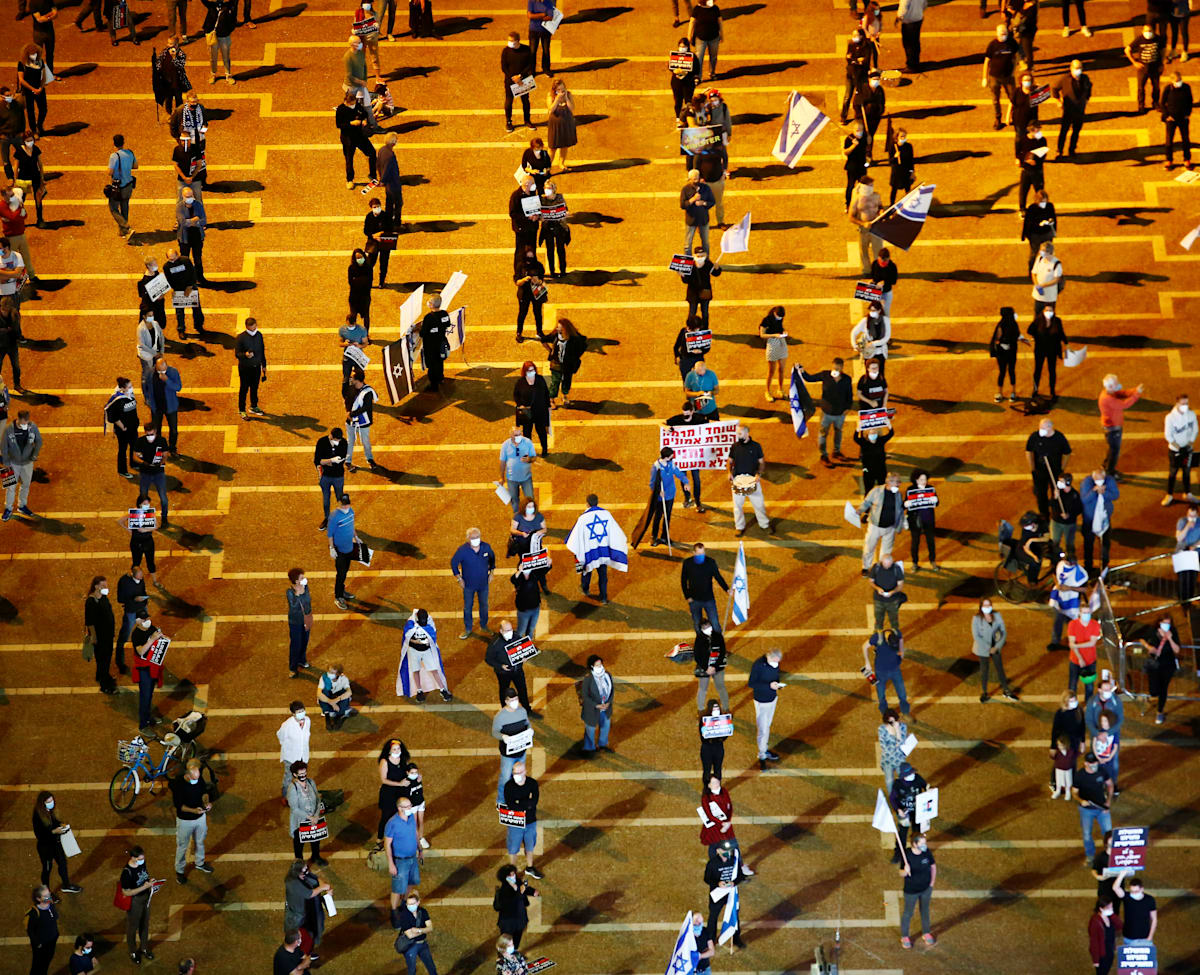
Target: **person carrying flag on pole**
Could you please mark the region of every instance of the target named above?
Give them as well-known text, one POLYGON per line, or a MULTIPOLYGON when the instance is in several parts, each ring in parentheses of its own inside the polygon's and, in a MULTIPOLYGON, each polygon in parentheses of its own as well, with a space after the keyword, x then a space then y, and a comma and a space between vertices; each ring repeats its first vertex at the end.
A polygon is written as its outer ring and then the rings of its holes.
POLYGON ((704 880, 709 888, 709 913, 706 935, 718 944, 722 944, 731 939, 734 948, 746 948, 739 931, 739 903, 737 887, 745 878, 740 865, 740 853, 729 840, 714 844, 713 850, 715 854, 709 859, 704 872, 704 880))
POLYGON ((735 563, 728 605, 732 612, 733 625, 741 625, 747 621, 750 604, 748 585, 748 576, 743 543, 739 543, 739 548, 735 563))
POLYGON ((690 975, 710 969, 710 960, 715 953, 715 943, 707 932, 703 914, 699 911, 689 911, 684 919, 665 975, 690 975))
POLYGON ((675 480, 679 481, 686 499, 690 502, 691 498, 685 474, 676 467, 673 460, 675 452, 671 447, 663 447, 660 452, 660 457, 652 467, 650 482, 653 497, 650 521, 653 547, 664 543, 671 549, 670 530, 670 520, 676 495, 675 480))

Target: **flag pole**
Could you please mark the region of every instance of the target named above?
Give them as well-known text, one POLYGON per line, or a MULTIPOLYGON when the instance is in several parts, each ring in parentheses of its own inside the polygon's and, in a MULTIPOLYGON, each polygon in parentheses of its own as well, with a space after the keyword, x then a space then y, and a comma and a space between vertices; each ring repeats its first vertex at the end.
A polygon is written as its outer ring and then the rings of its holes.
POLYGON ((661 489, 659 492, 660 503, 663 513, 663 519, 664 531, 667 541, 669 557, 673 557, 673 550, 669 530, 669 514, 665 502, 665 498, 661 489))

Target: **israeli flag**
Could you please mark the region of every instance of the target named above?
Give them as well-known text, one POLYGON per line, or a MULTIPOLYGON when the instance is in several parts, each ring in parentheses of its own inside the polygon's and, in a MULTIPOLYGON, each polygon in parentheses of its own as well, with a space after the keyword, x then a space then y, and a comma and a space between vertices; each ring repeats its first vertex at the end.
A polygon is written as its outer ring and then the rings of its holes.
POLYGON ((732 620, 735 625, 746 623, 750 606, 747 570, 743 543, 739 543, 738 553, 733 573, 732 588, 733 605, 732 610, 732 620))
POLYGON ((828 123, 829 119, 797 91, 790 94, 787 108, 784 114, 781 130, 771 154, 786 165, 793 168, 824 126, 828 123))
POLYGON ((720 929, 717 941, 718 945, 722 945, 735 936, 739 929, 739 899, 738 888, 734 885, 726 897, 725 909, 722 915, 720 929))
POLYGON ((796 438, 807 438, 807 425, 806 408, 811 408, 812 403, 811 398, 802 380, 799 367, 794 366, 791 373, 789 392, 789 404, 796 438))
POLYGON ((692 915, 689 911, 684 920, 667 970, 665 975, 692 975, 696 971, 699 958, 699 953, 692 927, 692 915))

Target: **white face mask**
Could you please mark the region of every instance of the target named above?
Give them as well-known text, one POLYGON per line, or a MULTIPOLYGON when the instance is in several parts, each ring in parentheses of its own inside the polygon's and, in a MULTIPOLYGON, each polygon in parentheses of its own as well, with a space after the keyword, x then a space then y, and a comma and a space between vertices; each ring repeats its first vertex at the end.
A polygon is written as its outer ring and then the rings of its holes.
POLYGON ((1091 619, 1091 613, 1087 611, 1081 611, 1079 615, 1079 619, 1081 623, 1087 624, 1091 619))
POLYGON ((1039 427, 1039 435, 1042 437, 1050 437, 1053 432, 1053 428, 1039 427))
POLYGON ((1113 915, 1114 908, 1110 905, 1106 905, 1101 908, 1101 914, 1106 917, 1113 915))
POLYGON ((1067 489, 1067 485, 1065 481, 1060 480, 1056 482, 1057 488, 1062 491, 1067 489))
MULTIPOLYGON (((32 148, 35 142, 31 140, 24 143, 26 148, 32 148)), ((1177 86, 1182 83, 1177 83, 1176 82, 1177 86)))
POLYGON ((523 785, 526 779, 526 775, 521 774, 521 775, 514 774, 512 777, 514 782, 518 785, 523 785))
POLYGON ((144 629, 150 628, 152 624, 152 621, 148 619, 144 619, 140 621, 139 625, 144 629))
POLYGON ((706 262, 706 256, 698 254, 694 256, 694 260, 695 266, 700 267, 704 266, 706 262))
POLYGON ((880 372, 876 369, 871 369, 868 373, 869 377, 875 379, 873 378, 878 378, 880 372))
POLYGON ((306 578, 302 578, 298 580, 300 585, 304 588, 307 588, 308 583, 306 578))
POLYGON ((469 541, 470 546, 474 549, 480 548, 481 544, 481 539, 477 538, 471 538, 469 541))
POLYGON ((831 378, 836 379, 841 375, 840 370, 832 369, 830 373, 831 378))
POLYGON ((889 485, 888 489, 892 494, 898 493, 899 488, 895 485, 889 485))
POLYGON ((903 778, 909 782, 915 781, 915 773, 911 773, 903 778))
MULTIPOLYGON (((508 883, 514 887, 517 887, 517 878, 515 874, 506 877, 508 883)), ((506 954, 512 954, 514 950, 513 946, 506 947, 506 954)))
POLYGON ((985 614, 990 614, 992 611, 992 604, 985 604, 981 606, 981 611, 985 614))
POLYGON ((879 312, 874 310, 869 313, 869 317, 874 320, 879 318, 879 312))
POLYGON ((997 34, 997 39, 1002 42, 1006 41, 1008 38, 1008 34, 1005 32, 1001 32, 997 34))
POLYGON ((1082 73, 1082 69, 1072 69, 1071 72, 1072 77, 1077 78, 1081 77, 1082 73))
POLYGON ((371 213, 376 216, 380 215, 383 212, 381 207, 371 207, 371 213))
POLYGON ((1153 31, 1144 31, 1142 35, 1144 39, 1148 40, 1152 39, 1154 35, 1153 31))
POLYGON ((397 749, 392 749, 390 752, 390 757, 393 762, 398 762, 401 758, 402 754, 401 750, 397 749))
POLYGON ((101 596, 107 596, 109 593, 109 589, 106 585, 105 587, 101 587, 99 591, 101 596))
POLYGON ((711 636, 712 632, 711 626, 706 625, 701 628, 701 633, 706 636, 711 636))
POLYGON ((1066 706, 1068 710, 1072 710, 1077 709, 1078 705, 1078 700, 1073 698, 1069 699, 1066 706))
POLYGON ((294 717, 298 724, 302 724, 304 720, 306 715, 306 711, 300 710, 302 711, 295 712, 294 717))
POLYGON ((1130 891, 1129 896, 1134 900, 1139 901, 1144 898, 1144 891, 1140 891, 1136 892, 1130 891))
MULTIPOLYGON (((511 944, 506 946, 505 951, 505 955, 509 956, 513 955, 515 951, 515 947, 511 944)), ((510 878, 510 882, 515 886, 516 882, 515 877, 510 878)))
POLYGON ((592 669, 592 674, 598 677, 604 674, 604 668, 602 664, 596 664, 592 669))
POLYGON ((900 136, 897 140, 898 144, 902 145, 907 142, 907 136, 900 136))
POLYGON ((189 781, 193 783, 193 784, 198 782, 200 778, 200 773, 197 769, 196 771, 190 772, 188 776, 189 781))
POLYGON ((1106 701, 1110 700, 1112 696, 1112 691, 1100 691, 1099 696, 1101 700, 1106 701))
POLYGON ((519 47, 519 42, 510 40, 507 44, 508 48, 515 50, 519 47))
POLYGON ((361 265, 365 264, 365 258, 360 257, 355 258, 356 264, 361 265))
POLYGON ((873 89, 878 89, 880 82, 877 80, 873 79, 869 81, 869 86, 873 89))
POLYGON ((513 632, 511 629, 502 628, 500 632, 502 638, 506 641, 512 639, 513 632))

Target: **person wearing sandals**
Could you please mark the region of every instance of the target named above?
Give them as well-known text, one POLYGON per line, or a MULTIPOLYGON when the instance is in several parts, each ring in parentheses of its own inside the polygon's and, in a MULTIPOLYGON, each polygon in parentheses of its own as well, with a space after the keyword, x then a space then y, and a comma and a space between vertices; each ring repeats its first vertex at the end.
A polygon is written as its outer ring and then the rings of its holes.
POLYGON ((772 377, 775 377, 779 399, 786 400, 784 381, 788 356, 787 334, 783 322, 785 311, 784 306, 774 306, 758 326, 759 337, 765 339, 766 357, 768 371, 766 382, 766 400, 771 403, 777 398, 772 392, 772 377))
POLYGON ((1017 695, 1009 686, 1003 665, 1001 653, 1007 638, 1007 632, 1002 616, 994 611, 990 598, 985 597, 980 603, 979 610, 972 619, 973 654, 980 658, 981 691, 980 703, 989 701, 988 686, 990 664, 994 661, 1003 696, 1009 700, 1018 701, 1017 695))

